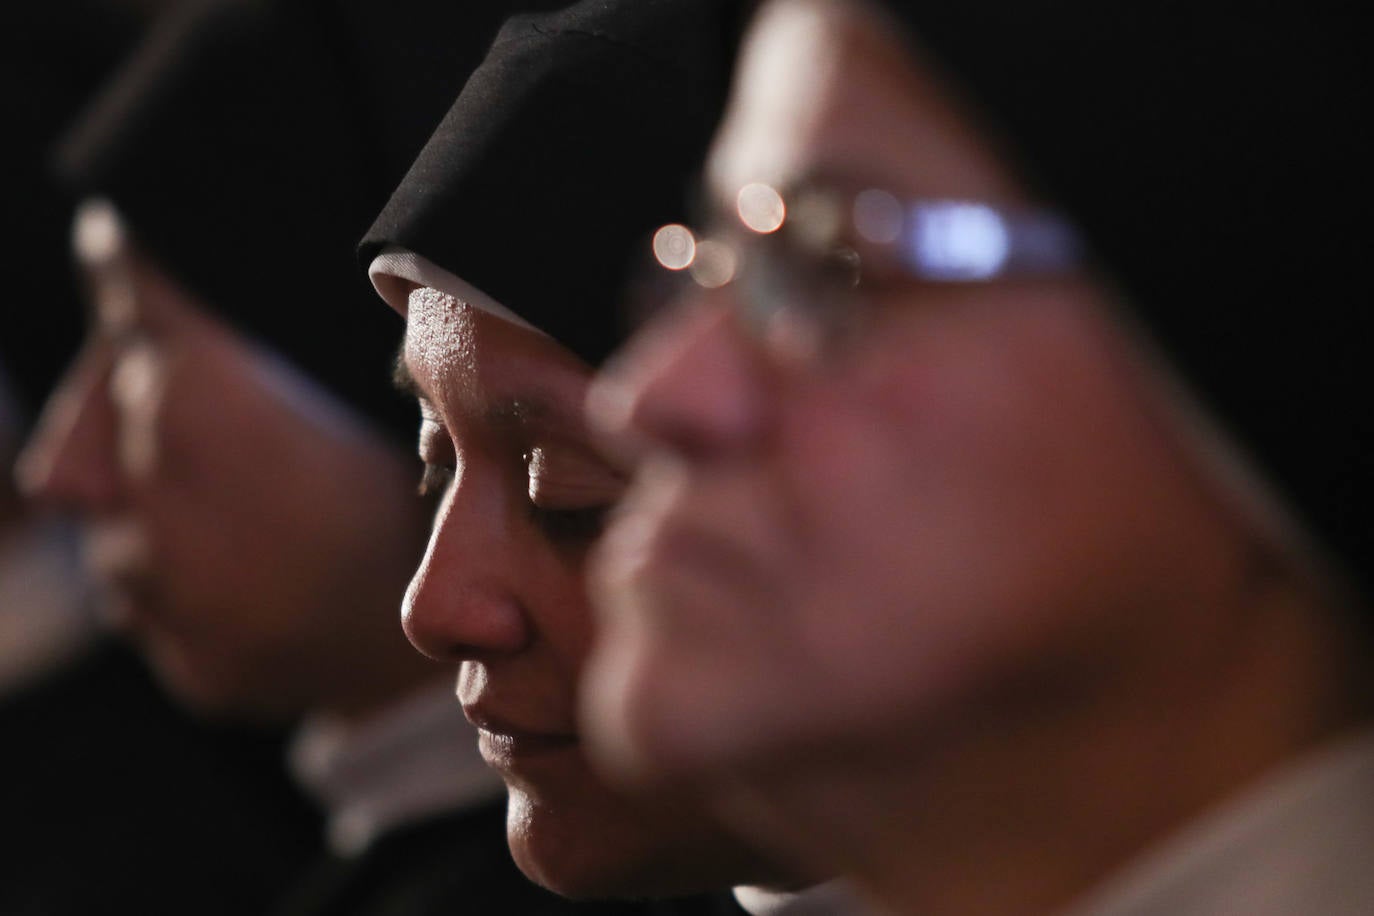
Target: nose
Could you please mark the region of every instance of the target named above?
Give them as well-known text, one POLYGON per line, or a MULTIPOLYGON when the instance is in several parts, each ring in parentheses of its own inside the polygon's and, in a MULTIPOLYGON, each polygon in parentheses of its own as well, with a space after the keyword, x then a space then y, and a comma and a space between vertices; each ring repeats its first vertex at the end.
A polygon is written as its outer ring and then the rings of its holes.
POLYGON ((41 416, 15 466, 16 481, 23 494, 41 505, 95 515, 111 509, 117 499, 119 479, 115 453, 116 417, 109 395, 110 358, 100 347, 87 343, 47 401, 41 416))
POLYGON ((688 305, 648 326, 596 380, 588 393, 587 410, 592 427, 607 440, 612 451, 636 454, 648 448, 665 448, 693 460, 709 459, 750 447, 766 432, 769 416, 771 372, 754 347, 741 333, 725 304, 700 302, 688 305))
POLYGON ((457 472, 438 510, 425 554, 408 588, 402 604, 402 626, 412 644, 423 653, 438 660, 453 662, 515 652, 526 646, 532 635, 529 620, 519 595, 520 550, 509 498, 496 480, 484 482, 471 467, 457 472))

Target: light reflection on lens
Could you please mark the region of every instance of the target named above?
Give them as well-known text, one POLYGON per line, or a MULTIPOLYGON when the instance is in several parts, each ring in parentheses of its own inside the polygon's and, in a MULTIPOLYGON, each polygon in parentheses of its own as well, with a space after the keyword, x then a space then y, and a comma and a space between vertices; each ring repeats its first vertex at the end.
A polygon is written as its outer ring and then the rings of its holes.
POLYGON ((685 226, 678 224, 669 224, 660 228, 653 237, 652 246, 655 258, 666 269, 678 271, 688 268, 696 256, 697 244, 692 232, 685 226))
POLYGON ((911 264, 925 277, 941 281, 979 281, 996 276, 1005 265, 1011 250, 1011 237, 1007 222, 999 211, 985 204, 951 201, 930 201, 912 208, 913 229, 907 254, 911 264))
POLYGON ((743 187, 739 192, 737 198, 737 208, 740 219, 749 229, 762 234, 771 233, 781 227, 785 219, 786 209, 781 195, 771 186, 761 183, 752 183, 743 187))
POLYGON ((712 289, 724 286, 733 279, 737 266, 737 259, 733 250, 727 245, 707 239, 702 241, 696 245, 696 257, 690 266, 693 279, 702 287, 712 289))
POLYGON ((890 244, 896 241, 900 235, 903 223, 903 207, 896 197, 885 191, 871 189, 860 192, 854 199, 853 210, 854 225, 857 232, 867 240, 877 244, 890 244))

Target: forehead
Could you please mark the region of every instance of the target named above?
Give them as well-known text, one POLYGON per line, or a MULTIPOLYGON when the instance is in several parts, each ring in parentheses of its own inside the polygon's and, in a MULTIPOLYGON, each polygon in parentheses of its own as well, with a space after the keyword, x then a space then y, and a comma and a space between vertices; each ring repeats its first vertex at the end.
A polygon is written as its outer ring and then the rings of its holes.
POLYGON ((757 180, 784 187, 824 175, 870 182, 904 194, 972 198, 1011 203, 1020 196, 1009 174, 921 54, 918 45, 869 6, 828 0, 771 0, 762 6, 743 45, 733 97, 708 161, 707 180, 716 202, 729 206, 737 189, 757 180))
POLYGON ((490 415, 493 405, 520 404, 523 418, 580 424, 582 399, 591 370, 574 355, 545 335, 488 313, 449 294, 422 286, 409 294, 403 362, 420 395, 450 418, 490 415))

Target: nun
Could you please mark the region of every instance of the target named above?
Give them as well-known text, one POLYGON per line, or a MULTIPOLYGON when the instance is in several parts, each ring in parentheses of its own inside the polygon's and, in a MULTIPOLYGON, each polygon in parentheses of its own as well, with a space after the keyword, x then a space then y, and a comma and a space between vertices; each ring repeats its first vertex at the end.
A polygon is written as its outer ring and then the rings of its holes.
POLYGON ((625 336, 622 292, 654 226, 683 217, 683 202, 722 102, 741 12, 725 0, 595 0, 550 15, 517 17, 508 23, 360 246, 377 292, 406 323, 396 381, 420 403, 419 454, 425 465, 423 487, 439 500, 427 550, 412 578, 402 611, 406 631, 415 646, 440 661, 460 663, 456 699, 477 730, 481 755, 505 782, 509 797, 507 834, 516 862, 536 882, 570 898, 681 897, 655 905, 654 912, 739 912, 727 895, 699 896, 742 884, 798 885, 805 876, 780 870, 716 821, 689 791, 637 795, 609 787, 588 765, 576 716, 576 679, 594 635, 583 580, 583 560, 625 483, 621 467, 600 453, 583 421, 582 401, 594 369, 625 336))
MULTIPOLYGON (((88 563, 101 583, 105 616, 139 651, 168 695, 205 721, 253 723, 291 728, 290 771, 297 788, 324 810, 324 842, 308 874, 286 830, 265 826, 210 856, 218 871, 200 879, 195 894, 226 897, 232 912, 362 914, 476 911, 563 912, 569 905, 522 878, 503 841, 504 793, 473 748, 473 731, 451 704, 451 669, 431 663, 408 646, 395 615, 410 570, 423 548, 431 506, 414 494, 412 408, 386 384, 394 343, 385 317, 361 305, 371 295, 350 258, 353 244, 499 26, 500 3, 467 13, 434 4, 400 4, 386 22, 373 23, 361 4, 216 0, 182 6, 161 22, 68 135, 58 168, 80 205, 73 238, 93 301, 85 347, 52 398, 20 464, 27 495, 81 519, 88 563), (255 870, 277 875, 286 862, 294 868, 273 902, 249 894, 255 870)), ((133 870, 148 887, 160 887, 179 858, 133 870)), ((223 782, 210 771, 193 790, 212 797, 223 782)), ((167 838, 204 858, 189 832, 167 838)), ((232 814, 204 826, 212 834, 233 824, 232 814)), ((127 830, 144 826, 129 811, 127 830)))
POLYGON ((1370 727, 1370 414, 1345 400, 1367 375, 1368 351, 1351 292, 1366 243, 1368 143, 1355 121, 1368 105, 1360 32, 1335 3, 1294 11, 1227 4, 952 4, 769 0, 745 40, 732 100, 706 165, 707 224, 665 226, 660 260, 683 294, 678 306, 641 332, 588 396, 594 424, 621 453, 638 457, 634 484, 593 564, 600 639, 583 679, 584 737, 606 771, 639 786, 698 786, 790 861, 846 873, 884 913, 1347 914, 1374 912, 1374 734, 1370 727))

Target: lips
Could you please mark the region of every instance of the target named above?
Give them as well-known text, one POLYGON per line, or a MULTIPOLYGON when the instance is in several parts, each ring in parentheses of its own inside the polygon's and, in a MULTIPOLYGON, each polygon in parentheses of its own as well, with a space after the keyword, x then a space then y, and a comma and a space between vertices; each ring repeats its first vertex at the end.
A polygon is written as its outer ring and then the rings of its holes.
POLYGON ((547 756, 576 749, 580 742, 577 733, 526 726, 475 705, 464 705, 465 717, 479 730, 479 746, 484 757, 490 765, 498 767, 511 764, 519 760, 547 756))

